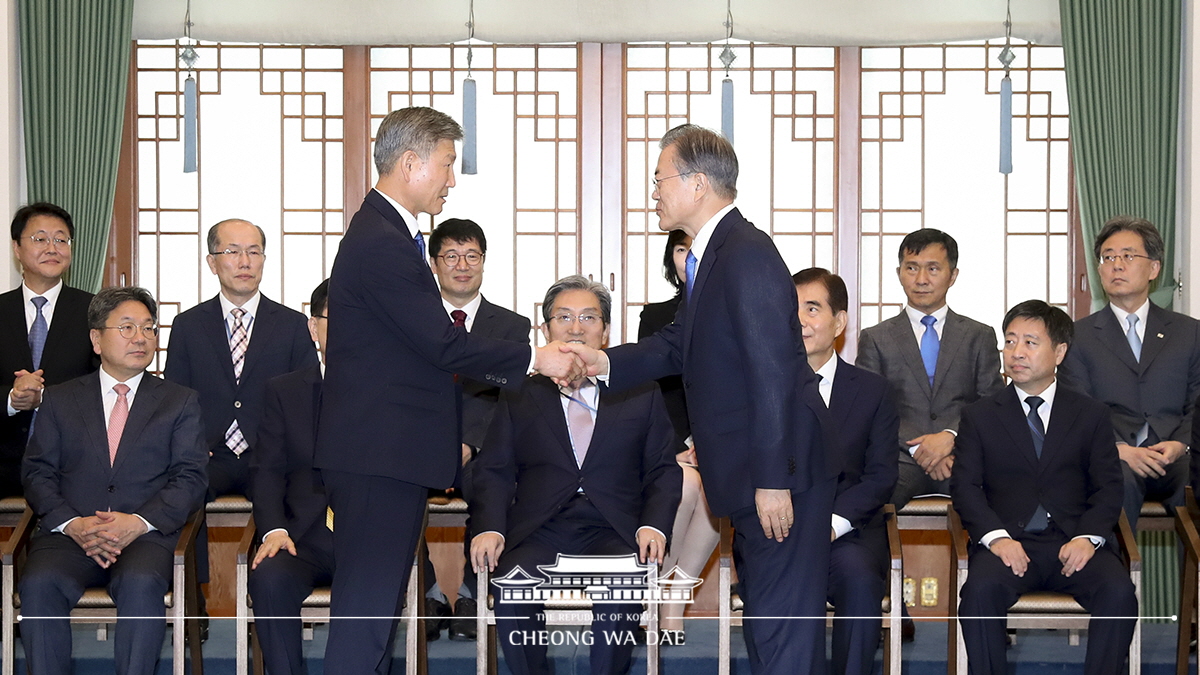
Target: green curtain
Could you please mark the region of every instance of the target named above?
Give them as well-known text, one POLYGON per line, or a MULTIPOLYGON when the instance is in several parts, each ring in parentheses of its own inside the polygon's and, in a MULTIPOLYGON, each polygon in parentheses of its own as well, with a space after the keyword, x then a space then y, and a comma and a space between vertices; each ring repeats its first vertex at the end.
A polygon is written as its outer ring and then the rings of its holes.
POLYGON ((91 292, 98 290, 103 278, 117 176, 129 70, 133 0, 19 0, 19 30, 26 161, 29 201, 51 201, 71 212, 76 230, 69 284, 91 292))
MULTIPOLYGON (((1090 253, 1092 242, 1106 220, 1122 213, 1146 218, 1157 226, 1167 245, 1157 290, 1151 296, 1156 304, 1170 308, 1176 290, 1174 257, 1175 245, 1177 142, 1181 45, 1181 0, 1059 0, 1070 115, 1070 131, 1085 246, 1090 253)), ((1088 254, 1088 275, 1094 310, 1106 302, 1092 255, 1088 254)))

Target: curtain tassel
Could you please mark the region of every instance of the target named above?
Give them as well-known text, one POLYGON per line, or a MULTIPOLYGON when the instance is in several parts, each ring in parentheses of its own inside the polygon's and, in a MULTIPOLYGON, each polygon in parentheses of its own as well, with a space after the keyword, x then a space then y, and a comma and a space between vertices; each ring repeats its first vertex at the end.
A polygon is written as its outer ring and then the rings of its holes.
POLYGON ((196 80, 189 74, 184 84, 184 173, 193 173, 197 171, 197 95, 196 80))
POLYGON ((721 123, 722 133, 732 146, 734 142, 734 100, 733 81, 727 76, 722 82, 721 111, 721 123))
POLYGON ((1007 74, 1001 81, 1000 100, 1000 165, 999 169, 1002 174, 1011 174, 1012 170, 1012 80, 1007 74))
POLYGON ((465 175, 477 175, 477 142, 476 89, 476 81, 469 77, 464 80, 463 93, 463 126, 464 130, 462 166, 461 173, 465 175))

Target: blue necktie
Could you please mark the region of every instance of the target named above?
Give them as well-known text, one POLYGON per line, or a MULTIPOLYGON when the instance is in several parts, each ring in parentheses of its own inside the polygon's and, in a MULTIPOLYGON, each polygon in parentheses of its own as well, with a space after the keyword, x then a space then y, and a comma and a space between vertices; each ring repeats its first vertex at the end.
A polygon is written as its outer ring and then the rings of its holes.
POLYGON ((921 322, 926 328, 920 343, 920 352, 929 381, 930 387, 933 388, 934 377, 940 346, 939 336, 933 326, 938 319, 931 315, 922 316, 921 322))
POLYGON ((685 262, 686 285, 687 297, 690 300, 694 285, 697 267, 697 260, 693 253, 689 249, 685 262))
MULTIPOLYGON (((1038 411, 1044 400, 1036 396, 1030 396, 1025 400, 1030 409, 1027 419, 1031 434, 1036 456, 1041 459, 1044 443, 1045 431, 1042 419, 1038 411)), ((1039 532, 1045 530, 1048 525, 1048 511, 1039 503, 1035 512, 1025 529, 1030 532, 1039 532)))
POLYGON ((426 256, 426 247, 424 239, 422 234, 418 229, 418 231, 414 239, 415 239, 422 260, 425 260, 426 256))
POLYGON ((1136 360, 1140 362, 1140 355, 1142 348, 1142 341, 1139 337, 1136 330, 1136 326, 1139 320, 1138 316, 1134 314, 1127 315, 1128 329, 1126 333, 1126 337, 1136 360))
POLYGON ((48 325, 42 312, 49 299, 37 295, 30 300, 36 306, 36 316, 28 335, 28 339, 33 361, 33 370, 39 370, 48 332, 48 325))

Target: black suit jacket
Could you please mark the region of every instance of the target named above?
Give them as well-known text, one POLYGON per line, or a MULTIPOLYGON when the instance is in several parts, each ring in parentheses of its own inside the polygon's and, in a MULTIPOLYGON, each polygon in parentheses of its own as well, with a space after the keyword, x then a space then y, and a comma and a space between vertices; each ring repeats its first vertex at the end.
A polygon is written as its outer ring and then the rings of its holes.
MULTIPOLYGON (((92 294, 64 285, 60 293, 49 328, 41 362, 46 386, 56 385, 95 371, 99 362, 90 342, 87 313, 92 294)), ((19 287, 0 296, 0 396, 6 397, 15 380, 14 373, 20 370, 33 371, 32 355, 29 346, 22 291, 19 287)), ((10 418, 5 412, 0 412, 0 461, 19 461, 25 450, 32 412, 20 411, 10 418)))
POLYGON ((529 370, 530 346, 472 335, 451 323, 430 269, 399 214, 380 193, 372 189, 353 218, 341 242, 330 278, 327 365, 315 466, 350 473, 386 477, 433 488, 450 487, 461 461, 458 397, 452 373, 504 387, 518 387, 529 370))
MULTIPOLYGON (((754 505, 755 488, 805 490, 840 473, 840 465, 825 404, 817 391, 815 376, 807 364, 798 318, 795 287, 786 266, 768 235, 744 219, 736 207, 717 223, 699 265, 691 302, 685 300, 675 323, 636 343, 606 350, 611 363, 610 384, 617 390, 672 374, 682 373, 699 466, 710 508, 718 518, 754 505)), ((829 514, 809 514, 828 522, 829 514)))
POLYGON ((1003 529, 1018 540, 1040 503, 1068 537, 1090 535, 1111 538, 1122 507, 1123 481, 1118 454, 1111 435, 1111 417, 1106 405, 1062 386, 1057 388, 1040 460, 1036 455, 1028 422, 1014 386, 1009 384, 1003 391, 964 408, 956 446, 956 462, 951 478, 951 494, 956 508, 974 543, 991 531, 1003 529))
POLYGON ((847 363, 839 357, 830 398, 830 417, 838 430, 842 463, 834 504, 834 513, 848 520, 855 529, 860 531, 883 526, 883 507, 893 491, 898 475, 898 457, 895 447, 899 418, 889 393, 887 382, 880 376, 847 363))
POLYGON ((203 442, 197 392, 145 374, 131 406, 114 463, 111 467, 99 375, 95 373, 46 389, 23 465, 23 479, 27 500, 41 521, 39 533, 45 534, 74 517, 92 516, 96 511, 111 510, 140 515, 157 529, 141 536, 172 551, 188 515, 202 506, 207 486, 208 451, 203 442))
MULTIPOLYGON (((493 383, 468 379, 463 381, 462 442, 477 449, 481 448, 494 412, 501 389, 493 383)), ((482 298, 470 332, 477 336, 517 342, 528 345, 530 341, 531 321, 522 315, 489 302, 486 298, 482 298)))
POLYGON ((601 386, 593 437, 582 467, 577 465, 558 387, 546 377, 530 377, 519 392, 503 392, 486 443, 486 450, 475 461, 471 516, 475 532, 495 531, 504 535, 506 550, 511 550, 555 514, 581 488, 617 533, 636 551, 636 530, 642 526, 652 526, 670 537, 682 490, 682 471, 674 459, 671 426, 656 385, 652 383, 616 394, 601 386))
POLYGON ((251 461, 251 472, 254 495, 253 509, 256 526, 260 534, 284 527, 295 541, 303 536, 315 522, 324 522, 328 502, 320 473, 313 468, 313 463, 322 381, 320 366, 313 366, 272 378, 268 383, 262 421, 259 428, 258 443, 251 461))
POLYGON ((1108 305, 1075 323, 1074 340, 1060 369, 1063 383, 1108 405, 1112 413, 1115 440, 1133 445, 1138 431, 1147 421, 1153 433, 1151 442, 1173 440, 1186 444, 1191 443, 1194 402, 1200 394, 1200 322, 1187 316, 1163 309, 1150 303, 1140 362, 1134 358, 1123 328, 1108 305))
MULTIPOLYGON (((687 406, 682 377, 678 375, 671 375, 657 380, 665 402, 668 414, 675 429, 677 439, 676 448, 677 452, 685 451, 687 447, 685 442, 691 434, 690 423, 688 419, 687 406)), ((683 296, 681 292, 671 299, 663 302, 646 304, 641 312, 638 330, 638 340, 649 337, 673 322, 682 303, 683 296)))
POLYGON ((252 450, 257 446, 257 434, 267 382, 270 378, 317 364, 317 353, 307 328, 307 320, 302 314, 262 296, 255 316, 240 383, 235 377, 226 326, 218 296, 206 301, 177 316, 171 328, 170 342, 164 373, 165 379, 196 390, 200 397, 207 448, 225 446, 225 434, 236 415, 241 432, 252 450))

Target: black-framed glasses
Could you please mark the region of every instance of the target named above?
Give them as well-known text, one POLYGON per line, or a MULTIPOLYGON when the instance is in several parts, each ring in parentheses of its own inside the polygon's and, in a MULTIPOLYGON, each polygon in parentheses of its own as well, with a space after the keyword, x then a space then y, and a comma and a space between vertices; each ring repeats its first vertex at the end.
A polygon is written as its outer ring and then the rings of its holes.
POLYGON ((1130 253, 1126 253, 1122 254, 1102 255, 1099 260, 1099 265, 1110 265, 1115 264, 1118 260, 1122 260, 1127 264, 1132 264, 1136 258, 1141 258, 1153 261, 1153 259, 1145 255, 1130 253))
POLYGON ((460 260, 465 260, 466 264, 471 267, 477 266, 484 260, 485 254, 479 253, 474 251, 470 251, 464 254, 450 253, 437 256, 440 259, 449 267, 456 267, 460 260))
POLYGON ((103 330, 117 330, 123 338, 129 340, 135 338, 139 332, 147 338, 154 338, 158 336, 159 332, 159 326, 153 325, 138 326, 131 324, 123 324, 119 326, 104 326, 103 330))
POLYGON ((211 252, 211 255, 226 255, 239 257, 243 255, 247 256, 252 261, 265 259, 265 252, 259 249, 237 249, 227 248, 223 250, 211 252))
POLYGON ((314 315, 316 314, 312 315, 312 318, 324 319, 328 319, 328 315, 314 315))
POLYGON ((65 239, 57 237, 49 237, 38 235, 32 235, 27 237, 32 241, 34 246, 38 248, 45 248, 51 245, 57 248, 70 248, 72 244, 73 240, 69 238, 65 239))
POLYGON ((685 172, 683 173, 677 174, 660 178, 652 178, 650 182, 652 190, 657 191, 659 188, 662 182, 671 178, 688 176, 693 174, 695 172, 685 172))

